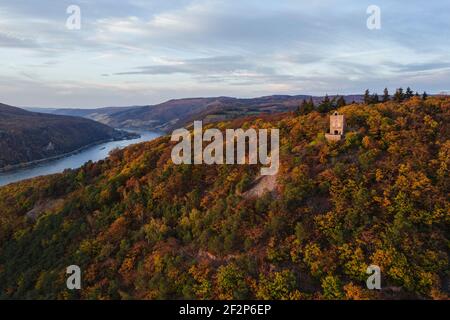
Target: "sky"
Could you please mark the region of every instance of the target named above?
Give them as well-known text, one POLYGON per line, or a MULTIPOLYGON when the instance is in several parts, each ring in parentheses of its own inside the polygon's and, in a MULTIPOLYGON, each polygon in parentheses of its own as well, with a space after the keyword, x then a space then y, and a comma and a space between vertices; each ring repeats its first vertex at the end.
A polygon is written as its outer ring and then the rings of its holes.
POLYGON ((0 102, 22 107, 72 107, 83 108, 156 104, 166 100, 178 98, 219 96, 254 97, 276 94, 310 94, 314 95, 363 93, 366 88, 381 93, 386 86, 391 90, 401 86, 432 93, 450 92, 450 0, 408 1, 380 0, 163 0, 38 0, 0 0, 0 102), (371 4, 380 7, 380 29, 367 28, 368 8, 371 4), (81 14, 80 29, 69 29, 66 23, 71 16, 66 9, 72 5, 79 6, 81 14))

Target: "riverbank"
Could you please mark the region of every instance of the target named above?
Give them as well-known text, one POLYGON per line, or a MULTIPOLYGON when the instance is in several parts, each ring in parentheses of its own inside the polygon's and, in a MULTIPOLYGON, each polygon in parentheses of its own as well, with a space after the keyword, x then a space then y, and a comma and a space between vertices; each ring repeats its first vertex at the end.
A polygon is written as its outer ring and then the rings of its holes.
POLYGON ((83 148, 64 155, 60 155, 57 159, 40 159, 38 163, 34 162, 28 167, 18 168, 14 170, 6 172, 0 172, 0 187, 13 183, 36 177, 64 172, 64 170, 71 169, 76 169, 82 166, 89 161, 96 162, 107 158, 112 150, 117 149, 121 149, 131 145, 153 140, 162 135, 151 131, 134 131, 141 138, 116 141, 108 141, 110 142, 92 144, 83 148))
POLYGON ((0 173, 5 173, 12 172, 17 170, 30 168, 39 165, 43 164, 75 155, 85 150, 95 146, 110 142, 116 141, 135 140, 140 138, 141 136, 140 134, 133 132, 127 132, 127 134, 122 136, 108 139, 100 140, 84 146, 73 151, 66 153, 50 157, 45 158, 23 163, 21 163, 14 165, 8 165, 4 167, 0 168, 0 173))

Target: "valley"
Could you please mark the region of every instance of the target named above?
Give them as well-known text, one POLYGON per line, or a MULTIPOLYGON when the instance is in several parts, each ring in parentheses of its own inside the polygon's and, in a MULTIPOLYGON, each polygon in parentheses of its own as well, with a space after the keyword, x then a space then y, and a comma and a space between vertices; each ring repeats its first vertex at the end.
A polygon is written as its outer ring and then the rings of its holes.
MULTIPOLYGON (((122 107, 112 107, 93 109, 43 109, 43 112, 48 112, 58 114, 79 116, 95 120, 116 128, 154 130, 166 132, 189 125, 195 120, 201 120, 205 123, 230 120, 245 116, 271 114, 296 110, 303 100, 312 99, 315 104, 319 104, 324 98, 305 95, 290 96, 286 95, 273 95, 264 97, 243 99, 227 97, 197 98, 177 99, 168 101, 157 105, 122 107)), ((343 97, 349 102, 360 102, 364 99, 362 95, 348 95, 343 97)), ((28 110, 37 111, 40 108, 33 108, 28 110)), ((337 96, 330 96, 331 99, 337 96)))
POLYGON ((66 155, 98 143, 138 138, 138 134, 114 129, 106 125, 91 120, 78 117, 47 114, 31 112, 11 106, 0 104, 0 171, 6 171, 13 170, 53 159, 66 155))

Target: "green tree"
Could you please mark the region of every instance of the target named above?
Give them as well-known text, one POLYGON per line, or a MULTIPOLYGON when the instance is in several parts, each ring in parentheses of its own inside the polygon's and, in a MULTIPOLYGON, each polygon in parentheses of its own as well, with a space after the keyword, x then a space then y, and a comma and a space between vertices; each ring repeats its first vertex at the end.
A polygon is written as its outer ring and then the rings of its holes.
POLYGON ((307 102, 306 100, 303 100, 301 105, 299 107, 297 111, 297 114, 300 115, 305 115, 313 111, 314 109, 314 103, 312 102, 312 98, 309 98, 311 99, 307 102))
POLYGON ((403 88, 398 88, 395 93, 393 98, 395 102, 401 102, 405 99, 405 95, 403 91, 403 88))
POLYGON ((323 294, 326 299, 341 299, 345 296, 342 290, 342 286, 340 281, 338 278, 331 275, 327 275, 322 281, 322 284, 323 294))
POLYGON ((329 94, 327 94, 319 105, 318 107, 318 111, 321 113, 327 113, 332 110, 332 103, 328 95, 329 94))
POLYGON ((373 94, 375 95, 372 95, 371 99, 371 103, 379 103, 379 97, 377 93, 373 94))
POLYGON ((244 272, 237 267, 234 263, 225 266, 221 266, 218 270, 217 275, 217 283, 219 291, 219 299, 244 299, 248 298, 249 289, 245 280, 244 272))
POLYGON ((287 300, 291 298, 296 292, 297 281, 294 273, 288 270, 285 270, 281 272, 276 272, 267 276, 261 274, 258 289, 256 295, 257 299, 270 300, 287 300))
POLYGON ((408 99, 412 98, 414 94, 414 92, 412 91, 410 87, 408 87, 405 94, 405 98, 408 99))
POLYGON ((364 97, 364 103, 366 104, 370 104, 372 100, 371 101, 371 97, 369 89, 368 88, 365 92, 364 97))
POLYGON ((384 91, 382 102, 386 102, 390 100, 390 97, 389 92, 387 88, 385 88, 384 91))
POLYGON ((340 108, 346 105, 347 104, 344 97, 343 96, 339 96, 339 97, 336 102, 336 107, 339 108, 340 108))

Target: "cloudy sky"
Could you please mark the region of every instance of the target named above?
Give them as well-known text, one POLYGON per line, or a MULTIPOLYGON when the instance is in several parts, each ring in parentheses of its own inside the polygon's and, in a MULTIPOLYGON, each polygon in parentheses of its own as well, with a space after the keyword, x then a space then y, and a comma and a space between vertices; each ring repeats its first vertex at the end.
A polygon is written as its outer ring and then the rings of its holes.
POLYGON ((410 86, 414 89, 436 93, 450 90, 450 4, 449 0, 407 1, 379 0, 164 0, 38 0, 0 0, 0 102, 18 106, 61 107, 88 107, 151 104, 174 98, 206 96, 226 96, 249 97, 276 94, 341 94, 362 93, 367 87, 381 92, 384 87, 410 86), (78 5, 81 10, 81 30, 70 30, 66 27, 67 9, 71 5, 78 5), (368 30, 366 22, 369 16, 366 11, 369 5, 378 5, 381 10, 381 30, 368 30))

